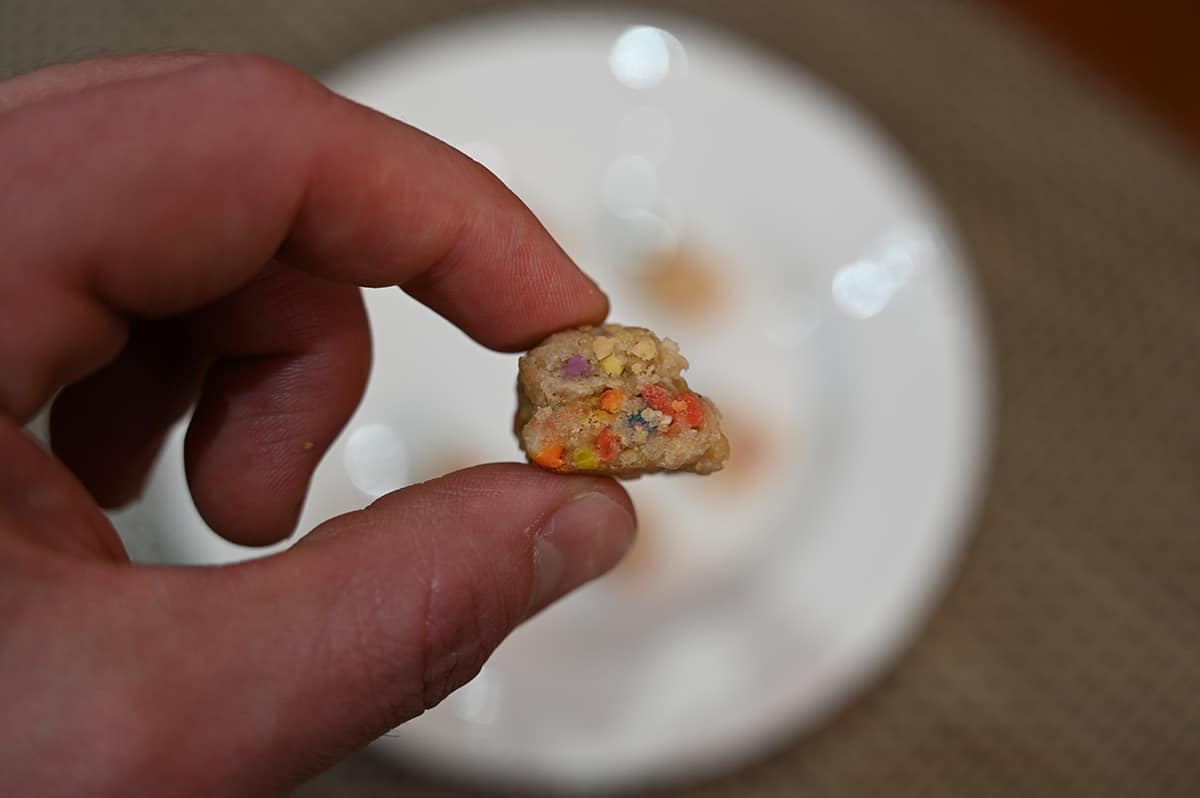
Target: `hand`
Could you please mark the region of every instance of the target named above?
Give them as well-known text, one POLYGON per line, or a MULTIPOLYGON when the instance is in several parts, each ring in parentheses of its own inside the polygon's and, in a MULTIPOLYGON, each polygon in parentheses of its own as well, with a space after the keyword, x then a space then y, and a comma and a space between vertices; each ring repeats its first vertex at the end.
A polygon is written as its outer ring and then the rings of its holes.
POLYGON ((234 566, 202 569, 132 566, 98 505, 118 505, 136 497, 169 425, 194 405, 185 447, 188 482, 198 511, 218 533, 242 544, 268 544, 292 533, 312 469, 358 402, 369 368, 369 339, 358 287, 398 285, 488 347, 516 350, 559 328, 603 319, 607 302, 513 195, 481 167, 423 133, 337 97, 295 71, 262 58, 179 55, 102 61, 53 68, 0 85, 0 656, 0 795, 262 795, 279 792, 437 702, 472 677, 501 638, 530 614, 612 566, 629 545, 635 524, 627 495, 610 480, 556 477, 522 465, 481 466, 406 489, 323 524, 284 554, 234 566), (58 391, 51 418, 54 460, 24 434, 21 426, 58 391))

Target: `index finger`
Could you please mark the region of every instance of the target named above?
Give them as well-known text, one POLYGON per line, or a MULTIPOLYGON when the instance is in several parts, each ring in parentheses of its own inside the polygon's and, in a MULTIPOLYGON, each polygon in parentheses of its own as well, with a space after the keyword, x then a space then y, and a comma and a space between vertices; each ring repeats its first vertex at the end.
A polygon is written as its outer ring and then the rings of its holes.
POLYGON ((603 318, 606 298, 558 247, 527 208, 483 167, 422 132, 332 94, 318 83, 276 62, 251 55, 214 59, 173 73, 113 83, 0 114, 0 233, 6 265, 0 272, 0 406, 21 418, 34 411, 61 385, 93 371, 113 356, 124 341, 127 317, 163 317, 199 307, 244 285, 273 255, 325 278, 367 286, 400 285, 486 346, 519 348, 556 329, 603 318))

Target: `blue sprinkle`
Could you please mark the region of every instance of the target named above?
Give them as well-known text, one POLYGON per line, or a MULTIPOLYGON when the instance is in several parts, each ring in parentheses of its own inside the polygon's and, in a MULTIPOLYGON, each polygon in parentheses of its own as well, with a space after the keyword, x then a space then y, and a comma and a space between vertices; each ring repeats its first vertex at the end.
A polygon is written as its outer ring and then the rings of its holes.
POLYGON ((642 410, 637 413, 630 415, 627 419, 627 423, 630 428, 635 430, 639 428, 645 429, 651 436, 656 431, 642 415, 642 410))

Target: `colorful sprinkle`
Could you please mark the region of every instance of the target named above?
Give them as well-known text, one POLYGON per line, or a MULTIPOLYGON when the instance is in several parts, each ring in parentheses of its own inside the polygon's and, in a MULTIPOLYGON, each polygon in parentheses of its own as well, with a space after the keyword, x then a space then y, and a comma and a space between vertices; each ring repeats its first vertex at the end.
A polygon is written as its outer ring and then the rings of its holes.
POLYGON ((623 371, 625 362, 622 358, 614 354, 611 354, 601 360, 600 364, 604 371, 611 376, 619 376, 623 371))
POLYGON ((605 411, 612 412, 619 410, 624 398, 622 392, 616 389, 608 389, 600 396, 600 405, 605 411))
POLYGON ((572 458, 572 462, 575 468, 582 470, 593 470, 599 468, 600 464, 595 451, 588 447, 580 447, 574 451, 572 458))
POLYGON ((590 371, 590 366, 587 359, 583 356, 579 354, 573 354, 564 364, 564 372, 567 377, 580 377, 587 376, 590 371))
POLYGON ((614 417, 613 417, 612 413, 602 410, 594 410, 589 416, 589 422, 606 426, 612 422, 614 417))
POLYGON ((684 406, 681 412, 681 416, 685 423, 691 428, 697 428, 703 425, 705 417, 705 412, 703 404, 697 396, 691 393, 683 393, 678 397, 684 406))
POLYGON ((563 446, 560 444, 552 444, 545 447, 532 457, 533 462, 538 465, 547 468, 557 469, 564 465, 563 454, 563 446))
POLYGON ((674 413, 670 393, 659 385, 648 385, 643 387, 640 394, 650 407, 664 413, 674 413))
POLYGON ((643 410, 628 417, 627 423, 632 432, 632 437, 634 441, 640 443, 645 442, 653 431, 654 423, 651 419, 644 416, 647 411, 643 410))
POLYGON ((596 444, 600 458, 605 461, 610 461, 619 454, 622 448, 620 438, 608 427, 602 429, 597 437, 596 444))

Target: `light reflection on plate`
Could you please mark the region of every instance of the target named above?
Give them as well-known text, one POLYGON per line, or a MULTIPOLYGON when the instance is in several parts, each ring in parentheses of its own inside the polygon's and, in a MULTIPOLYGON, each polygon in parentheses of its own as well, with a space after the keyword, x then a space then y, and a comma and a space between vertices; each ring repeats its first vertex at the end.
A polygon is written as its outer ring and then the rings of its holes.
MULTIPOLYGON (((615 321, 644 324, 678 340, 693 363, 688 379, 727 408, 734 456, 728 471, 708 478, 648 478, 629 485, 645 512, 646 536, 628 564, 517 631, 474 682, 429 713, 374 744, 380 754, 482 780, 554 789, 617 787, 702 775, 738 763, 843 705, 888 663, 925 615, 960 547, 986 447, 986 383, 979 323, 959 254, 938 211, 906 168, 861 120, 812 81, 692 22, 613 15, 546 13, 493 18, 428 33, 361 59, 328 78, 333 88, 459 145, 506 180, 611 295, 615 321), (656 257, 693 257, 712 273, 720 308, 691 313, 674 304, 687 290, 649 290, 656 257)), ((378 462, 415 480, 465 460, 512 460, 513 358, 483 351, 399 291, 366 292, 376 344, 375 369, 362 407, 318 470, 301 528, 368 501, 379 482, 342 465, 378 462)), ((117 518, 135 554, 183 562, 220 561, 250 554, 207 533, 186 499, 175 433, 143 503, 117 518), (147 543, 141 531, 184 515, 193 530, 164 551, 147 543)), ((671 279, 687 281, 688 263, 680 262, 671 279)))

